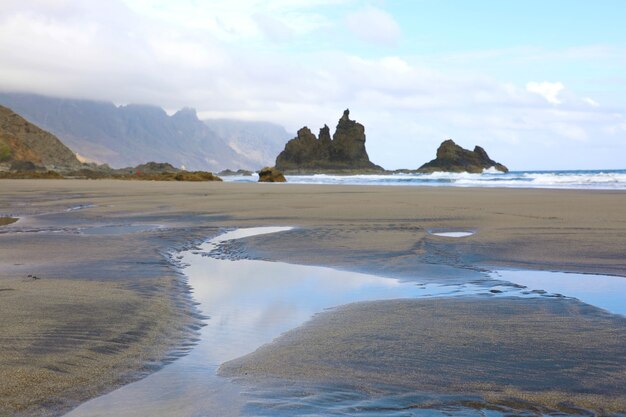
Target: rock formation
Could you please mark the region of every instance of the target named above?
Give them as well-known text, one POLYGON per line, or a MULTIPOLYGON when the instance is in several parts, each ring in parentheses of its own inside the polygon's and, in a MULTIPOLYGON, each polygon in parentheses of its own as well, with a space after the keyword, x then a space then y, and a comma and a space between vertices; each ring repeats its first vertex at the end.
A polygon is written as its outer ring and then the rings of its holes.
POLYGON ((42 169, 52 169, 63 170, 79 168, 81 164, 74 153, 56 137, 29 122, 8 108, 0 106, 0 164, 10 165, 14 167, 27 166, 31 170, 42 169))
POLYGON ((451 138, 442 142, 437 151, 436 158, 418 168, 418 172, 427 173, 443 171, 444 172, 458 172, 481 173, 486 169, 493 168, 502 172, 509 172, 507 167, 491 159, 482 147, 476 146, 473 151, 463 148, 455 143, 451 138))
POLYGON ((379 172, 383 170, 380 166, 376 165, 370 161, 365 146, 366 138, 363 125, 349 119, 349 110, 345 110, 337 125, 334 135, 331 140, 330 131, 327 125, 320 129, 319 137, 315 136, 308 127, 304 127, 298 131, 296 138, 290 140, 276 159, 276 168, 284 172, 302 173, 313 172, 379 172))
POLYGON ((258 182, 286 182, 286 178, 284 176, 282 172, 274 167, 266 167, 258 172, 259 176, 258 182))
POLYGON ((253 172, 248 170, 239 169, 235 171, 234 171, 230 169, 225 169, 227 170, 223 170, 218 173, 219 176, 252 176, 253 172))

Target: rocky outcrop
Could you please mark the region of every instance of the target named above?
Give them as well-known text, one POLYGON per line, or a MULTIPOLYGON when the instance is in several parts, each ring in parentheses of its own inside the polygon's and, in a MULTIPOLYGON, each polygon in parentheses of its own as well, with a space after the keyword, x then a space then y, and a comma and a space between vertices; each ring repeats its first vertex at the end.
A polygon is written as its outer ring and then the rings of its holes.
POLYGON ((252 176, 253 172, 248 170, 239 169, 235 171, 234 171, 230 169, 225 169, 227 170, 223 170, 218 173, 219 176, 252 176))
POLYGON ((296 138, 290 140, 276 159, 276 168, 288 173, 325 172, 379 172, 383 170, 380 166, 376 165, 370 161, 365 146, 366 137, 364 126, 349 118, 349 110, 345 110, 337 125, 332 140, 328 126, 321 128, 317 138, 308 127, 304 127, 298 131, 296 138))
POLYGON ((259 176, 258 182, 286 182, 286 179, 281 171, 274 167, 266 167, 258 172, 259 176))
POLYGON ((55 136, 41 129, 23 118, 6 107, 0 106, 0 163, 8 164, 14 167, 27 166, 34 166, 49 169, 65 170, 79 168, 81 164, 74 153, 55 136))
POLYGON ((458 172, 481 173, 487 169, 494 168, 499 171, 504 172, 509 172, 507 167, 491 159, 482 147, 476 146, 473 151, 463 148, 455 143, 452 139, 447 139, 438 148, 436 158, 421 166, 417 171, 422 173, 441 172, 458 172))
POLYGON ((156 174, 165 173, 175 173, 179 172, 184 171, 175 167, 169 163, 161 162, 155 162, 151 161, 144 164, 141 164, 131 168, 125 168, 125 170, 129 170, 136 173, 156 174))

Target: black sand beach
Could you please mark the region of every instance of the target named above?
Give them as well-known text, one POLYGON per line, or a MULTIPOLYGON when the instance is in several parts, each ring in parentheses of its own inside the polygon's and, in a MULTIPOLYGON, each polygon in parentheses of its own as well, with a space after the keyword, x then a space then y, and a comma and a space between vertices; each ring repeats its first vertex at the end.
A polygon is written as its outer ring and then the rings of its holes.
MULTIPOLYGON (((212 183, 185 184, 74 180, 66 181, 4 180, 1 185, 0 215, 20 217, 20 222, 0 228, 0 324, 0 396, 3 400, 0 415, 55 415, 79 403, 157 368, 188 348, 199 322, 183 279, 163 255, 169 250, 215 235, 221 228, 278 225, 298 226, 294 231, 249 239, 231 248, 232 255, 333 267, 407 278, 474 280, 486 269, 505 266, 626 276, 626 223, 623 212, 626 202, 625 192, 595 191, 310 186, 212 183), (475 235, 457 241, 430 235, 429 229, 476 229, 475 235)), ((503 394, 549 407, 568 401, 600 410, 624 411, 624 336, 626 329, 623 319, 574 302, 553 299, 535 305, 509 300, 488 304, 449 300, 437 305, 440 316, 431 322, 418 320, 427 304, 382 302, 349 306, 318 317, 304 329, 317 329, 309 335, 303 352, 288 351, 286 366, 279 373, 272 365, 272 352, 287 352, 284 339, 247 359, 245 366, 258 371, 253 377, 299 375, 305 380, 318 379, 325 366, 321 357, 349 358, 354 352, 350 344, 318 343, 335 330, 347 338, 377 335, 390 343, 374 346, 380 362, 365 360, 372 368, 346 362, 343 375, 418 389, 479 392, 500 402, 503 394), (457 330, 460 323, 491 326, 459 338, 427 368, 420 364, 433 359, 409 348, 431 328, 457 330), (509 372, 513 364, 503 352, 502 361, 483 362, 462 372, 442 373, 438 366, 476 358, 468 352, 492 357, 505 340, 510 348, 507 355, 530 354, 522 363, 527 375, 542 375, 533 386, 523 385, 522 373, 509 372), (559 380, 559 372, 542 372, 563 358, 564 345, 573 358, 586 356, 586 360, 568 362, 567 379, 559 380), (397 358, 397 346, 413 353, 404 358, 397 358), (404 335, 407 322, 422 324, 404 335), (301 367, 303 354, 309 355, 305 373, 301 367), (586 337, 582 346, 577 345, 581 330, 586 337), (375 368, 388 364, 388 374, 375 368), (406 370, 406 378, 399 377, 398 369, 406 370), (372 316, 366 324, 356 319, 372 316)), ((443 337, 431 339, 431 349, 451 342, 443 337)), ((297 341, 304 330, 298 329, 288 336, 297 341)))

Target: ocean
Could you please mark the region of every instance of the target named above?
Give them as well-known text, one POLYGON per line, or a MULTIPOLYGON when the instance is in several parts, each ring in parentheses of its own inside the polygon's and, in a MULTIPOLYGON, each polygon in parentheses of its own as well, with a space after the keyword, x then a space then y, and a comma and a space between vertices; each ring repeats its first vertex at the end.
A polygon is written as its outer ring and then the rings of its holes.
MULTIPOLYGON (((290 175, 286 176, 288 183, 305 184, 334 184, 357 185, 420 186, 490 187, 531 188, 571 189, 626 190, 626 169, 619 170, 579 170, 557 171, 513 171, 505 174, 490 170, 480 174, 439 172, 428 174, 414 174, 362 175, 328 175, 324 174, 308 175, 290 175)), ((222 178, 226 181, 231 182, 256 182, 258 178, 255 173, 253 176, 228 176, 222 178)))

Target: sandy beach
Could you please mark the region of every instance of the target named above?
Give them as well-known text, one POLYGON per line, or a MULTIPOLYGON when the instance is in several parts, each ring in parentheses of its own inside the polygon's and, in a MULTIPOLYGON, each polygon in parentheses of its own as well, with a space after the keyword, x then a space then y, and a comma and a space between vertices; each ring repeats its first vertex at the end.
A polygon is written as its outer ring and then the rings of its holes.
MULTIPOLYGON (((57 415, 83 401, 153 371, 190 348, 200 321, 183 278, 167 260, 166 252, 212 237, 225 228, 256 226, 295 226, 293 231, 246 239, 227 249, 235 256, 319 265, 402 278, 470 280, 487 270, 508 267, 626 276, 626 191, 608 191, 344 186, 268 184, 132 182, 104 180, 4 180, 0 182, 0 215, 20 218, 16 223, 0 225, 0 394, 0 415, 57 415), (475 234, 459 240, 431 235, 432 230, 471 230, 475 234)), ((617 344, 593 345, 614 366, 609 370, 616 383, 624 380, 624 321, 578 306, 560 304, 557 312, 542 304, 533 323, 548 323, 547 318, 559 317, 570 324, 560 327, 564 339, 574 338, 579 316, 596 324, 587 328, 589 341, 610 333, 617 344)), ((424 307, 417 305, 406 306, 403 317, 394 316, 392 303, 363 304, 333 313, 343 320, 334 331, 348 324, 358 331, 354 316, 376 315, 390 330, 424 307)), ((603 389, 594 379, 592 392, 581 400, 581 405, 612 401, 609 410, 619 410, 626 402, 623 391, 603 389)), ((444 304, 442 317, 455 317, 466 305, 444 304)), ((497 305, 490 311, 480 311, 475 320, 488 320, 507 306, 497 305)), ((258 358, 265 375, 280 376, 266 359, 258 358)), ((541 349, 547 359, 559 353, 548 343, 541 349)), ((441 389, 447 381, 431 381, 426 387, 441 389)), ((560 401, 553 399, 530 398, 550 406, 560 401)), ((567 391, 567 385, 554 384, 556 391, 567 391)), ((314 351, 309 357, 338 353, 314 351)), ((320 375, 297 371, 313 380, 320 375)), ((479 381, 487 385, 499 383, 488 378, 479 381)), ((436 325, 451 326, 445 319, 436 325)), ((522 341, 511 342, 521 350, 522 341)), ((355 370, 359 378, 370 377, 355 370)), ((296 368, 284 367, 286 374, 296 368)))
MULTIPOLYGON (((606 314, 600 310, 573 300, 467 297, 399 300, 355 303, 319 314, 303 326, 288 332, 252 353, 224 364, 220 369, 220 375, 240 378, 268 389, 278 382, 291 381, 298 386, 304 382, 329 386, 353 386, 355 390, 375 393, 380 396, 414 392, 459 395, 458 404, 469 404, 468 394, 480 394, 485 402, 477 402, 475 408, 517 407, 524 410, 530 405, 568 411, 568 407, 595 410, 601 413, 622 412, 626 407, 625 383, 626 337, 624 317, 606 314)), ((268 398, 285 396, 284 390, 276 389, 268 398)))

